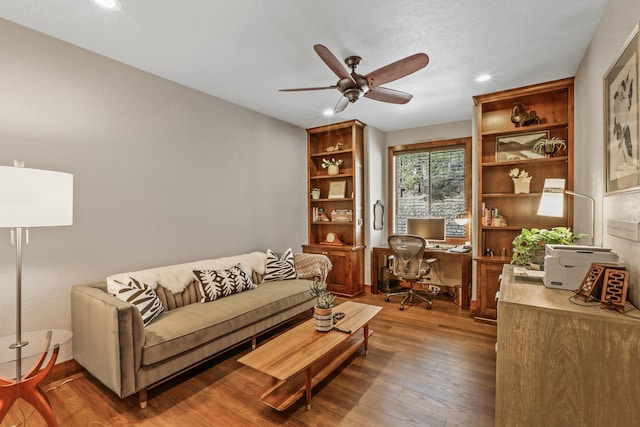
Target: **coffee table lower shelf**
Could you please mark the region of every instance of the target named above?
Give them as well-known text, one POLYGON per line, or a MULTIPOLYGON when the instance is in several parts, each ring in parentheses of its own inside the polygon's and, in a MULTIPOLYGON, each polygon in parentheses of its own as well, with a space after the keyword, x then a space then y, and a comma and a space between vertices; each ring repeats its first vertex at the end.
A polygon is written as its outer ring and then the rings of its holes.
MULTIPOLYGON (((266 389, 260 397, 263 402, 275 409, 281 411, 285 410, 298 400, 307 394, 308 395, 307 402, 310 402, 310 397, 311 389, 334 371, 339 366, 357 351, 364 343, 362 336, 359 334, 354 334, 330 352, 324 357, 298 374, 287 380, 278 380, 273 377, 271 386, 266 389)), ((372 336, 373 330, 368 330, 368 336, 372 336)), ((307 404, 307 409, 310 409, 310 404, 307 404)))

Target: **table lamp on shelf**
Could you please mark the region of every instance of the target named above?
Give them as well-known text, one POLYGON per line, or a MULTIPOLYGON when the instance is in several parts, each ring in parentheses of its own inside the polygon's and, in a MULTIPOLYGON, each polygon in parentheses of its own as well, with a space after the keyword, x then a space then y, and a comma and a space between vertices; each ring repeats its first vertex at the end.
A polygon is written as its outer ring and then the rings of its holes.
POLYGON ((560 217, 564 216, 564 196, 565 194, 587 199, 591 202, 591 245, 594 245, 595 233, 595 202, 593 198, 589 196, 577 193, 564 189, 565 185, 565 179, 552 178, 544 180, 544 186, 537 214, 541 216, 560 217))
MULTIPOLYGON (((17 385, 22 381, 28 381, 28 376, 23 377, 21 368, 22 350, 29 343, 22 340, 21 293, 22 281, 22 252, 23 230, 28 244, 28 228, 38 227, 72 225, 73 215, 73 175, 66 173, 34 169, 24 168, 24 162, 14 161, 14 167, 0 166, 0 228, 10 228, 12 244, 16 247, 16 342, 9 347, 16 350, 16 373, 15 384, 17 385)), ((8 407, 0 408, 5 412, 8 407)))

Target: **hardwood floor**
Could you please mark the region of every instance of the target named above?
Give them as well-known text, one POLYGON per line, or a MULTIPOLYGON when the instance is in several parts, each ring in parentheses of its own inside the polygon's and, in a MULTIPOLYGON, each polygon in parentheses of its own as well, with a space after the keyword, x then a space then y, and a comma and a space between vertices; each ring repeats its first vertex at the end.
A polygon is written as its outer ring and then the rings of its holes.
MULTIPOLYGON (((267 376, 238 363, 237 358, 251 350, 248 343, 228 353, 149 391, 149 405, 145 410, 138 409, 136 396, 121 400, 84 371, 44 386, 60 426, 252 426, 475 426, 494 426, 496 327, 491 325, 474 322, 468 311, 463 311, 448 300, 435 299, 432 311, 426 310, 424 303, 399 311, 397 301, 385 302, 382 293, 354 299, 359 302, 382 306, 383 310, 371 323, 372 334, 368 354, 357 353, 313 390, 312 407, 308 412, 302 399, 284 412, 278 412, 265 405, 256 397, 270 380, 267 376)), ((20 399, 0 425, 6 427, 20 424, 27 415, 27 426, 46 426, 38 412, 29 415, 33 408, 20 399)))

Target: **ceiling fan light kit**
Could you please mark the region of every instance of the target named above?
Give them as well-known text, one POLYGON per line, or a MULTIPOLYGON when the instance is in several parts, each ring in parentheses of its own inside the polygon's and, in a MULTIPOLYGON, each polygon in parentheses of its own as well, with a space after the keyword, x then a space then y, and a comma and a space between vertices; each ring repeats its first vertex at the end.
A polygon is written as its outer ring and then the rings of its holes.
POLYGON ((349 103, 354 103, 363 96, 373 100, 389 103, 400 104, 405 104, 412 99, 412 95, 407 93, 380 86, 408 75, 426 67, 430 59, 425 53, 418 53, 394 62, 365 75, 358 74, 355 70, 360 63, 362 58, 358 56, 348 56, 344 62, 351 70, 350 74, 338 59, 324 46, 320 44, 315 44, 314 49, 321 59, 340 79, 336 84, 331 86, 288 89, 280 89, 287 92, 332 89, 337 89, 343 94, 334 108, 334 113, 338 113, 344 110, 349 103))

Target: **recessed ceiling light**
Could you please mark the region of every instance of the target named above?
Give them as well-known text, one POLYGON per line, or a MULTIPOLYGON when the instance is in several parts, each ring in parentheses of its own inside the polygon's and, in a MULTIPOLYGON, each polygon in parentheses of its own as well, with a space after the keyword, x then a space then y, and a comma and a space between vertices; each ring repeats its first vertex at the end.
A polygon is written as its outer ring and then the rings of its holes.
POLYGON ((476 82, 485 82, 491 79, 491 75, 487 74, 482 74, 473 79, 476 82))
POLYGON ((326 116, 330 116, 334 115, 334 110, 332 109, 328 109, 324 110, 323 114, 326 116))
POLYGON ((121 9, 121 5, 119 0, 92 0, 93 2, 103 8, 110 10, 117 10, 121 9))

